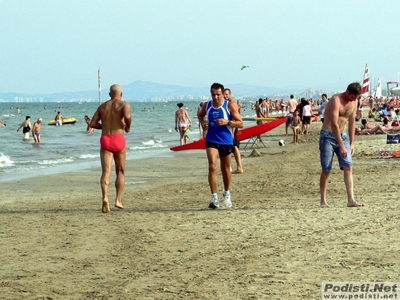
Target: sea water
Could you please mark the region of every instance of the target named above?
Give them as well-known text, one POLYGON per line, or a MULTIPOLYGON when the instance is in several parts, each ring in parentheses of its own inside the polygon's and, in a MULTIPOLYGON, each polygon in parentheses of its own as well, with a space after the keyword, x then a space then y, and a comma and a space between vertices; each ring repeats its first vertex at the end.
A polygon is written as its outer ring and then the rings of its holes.
MULTIPOLYGON (((42 103, 18 103, 2 102, 0 106, 0 117, 7 126, 0 128, 0 182, 30 176, 82 170, 83 168, 100 167, 99 152, 99 142, 101 131, 96 129, 94 134, 90 134, 86 131, 87 125, 83 117, 87 115, 91 118, 98 107, 98 103, 88 102, 58 103, 54 102, 42 103), (19 132, 16 131, 28 114, 31 118, 32 127, 37 118, 42 118, 41 143, 35 144, 31 133, 29 141, 23 140, 22 127, 19 132), (60 126, 48 125, 49 121, 53 120, 59 110, 65 118, 73 117, 77 119, 76 123, 60 126), (18 115, 17 107, 21 111, 18 115)), ((179 144, 179 135, 175 130, 175 112, 178 108, 175 103, 143 103, 131 102, 132 123, 130 132, 125 135, 127 142, 127 159, 137 159, 153 155, 170 154, 169 148, 179 144)), ((199 102, 188 102, 186 106, 193 123, 191 130, 191 141, 199 139, 198 123, 196 115, 199 102)))
MULTIPOLYGON (((99 142, 101 131, 96 129, 94 134, 90 134, 86 131, 87 125, 84 119, 85 114, 92 117, 99 104, 94 102, 47 102, 19 103, 1 102, 0 107, 0 117, 6 126, 0 128, 0 182, 28 177, 66 172, 80 171, 100 166, 99 142), (31 133, 29 141, 23 140, 22 127, 19 132, 16 131, 28 114, 31 118, 32 127, 37 118, 42 118, 41 143, 35 144, 31 133), (73 117, 77 119, 76 123, 60 126, 48 125, 49 121, 53 120, 59 110, 65 118, 73 117), (20 111, 19 115, 17 107, 20 111)), ((127 142, 127 160, 146 158, 152 156, 170 156, 173 152, 168 148, 179 145, 179 133, 175 131, 175 113, 178 108, 175 102, 164 103, 142 102, 130 102, 132 118, 131 131, 125 135, 127 142)), ((192 120, 190 141, 194 141, 200 138, 197 115, 197 111, 200 101, 192 101, 184 104, 192 120)), ((254 111, 250 110, 241 115, 254 116, 254 111)), ((245 122, 245 127, 255 125, 255 121, 251 122, 245 122)))

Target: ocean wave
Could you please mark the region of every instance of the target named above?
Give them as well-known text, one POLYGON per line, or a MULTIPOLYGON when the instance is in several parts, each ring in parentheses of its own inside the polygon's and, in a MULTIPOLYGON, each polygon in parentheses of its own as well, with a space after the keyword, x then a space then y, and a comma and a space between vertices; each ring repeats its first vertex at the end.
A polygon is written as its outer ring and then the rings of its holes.
POLYGON ((151 146, 155 145, 155 141, 153 140, 148 140, 150 141, 141 142, 142 144, 147 146, 151 146))
POLYGON ((82 154, 78 156, 78 158, 83 159, 97 158, 101 156, 98 154, 82 154))
POLYGON ((63 158, 59 159, 49 160, 38 161, 38 164, 43 165, 49 165, 63 163, 73 162, 74 160, 71 158, 63 158))
POLYGON ((9 156, 5 155, 2 153, 0 153, 0 168, 13 166, 15 164, 14 161, 11 160, 9 156))
POLYGON ((128 149, 133 150, 147 150, 152 149, 165 148, 169 147, 167 145, 160 143, 153 143, 155 144, 140 146, 134 146, 128 147, 128 149))

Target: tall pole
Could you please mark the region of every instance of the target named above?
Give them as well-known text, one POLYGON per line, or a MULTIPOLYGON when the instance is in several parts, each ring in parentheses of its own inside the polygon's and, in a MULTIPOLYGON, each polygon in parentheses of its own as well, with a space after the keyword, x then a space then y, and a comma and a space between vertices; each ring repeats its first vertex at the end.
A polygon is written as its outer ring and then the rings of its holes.
POLYGON ((101 75, 100 66, 98 69, 98 92, 99 102, 99 106, 101 103, 101 75))

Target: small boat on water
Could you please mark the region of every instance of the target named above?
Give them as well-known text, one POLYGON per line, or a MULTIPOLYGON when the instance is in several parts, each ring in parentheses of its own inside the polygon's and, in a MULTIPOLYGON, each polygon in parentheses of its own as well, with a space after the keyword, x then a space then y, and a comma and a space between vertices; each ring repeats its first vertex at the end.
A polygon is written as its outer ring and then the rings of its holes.
MULTIPOLYGON (((64 118, 62 119, 62 123, 63 125, 70 124, 75 124, 76 122, 76 118, 74 117, 70 117, 72 118, 64 118)), ((48 122, 48 125, 56 125, 56 121, 54 120, 52 120, 48 122)))

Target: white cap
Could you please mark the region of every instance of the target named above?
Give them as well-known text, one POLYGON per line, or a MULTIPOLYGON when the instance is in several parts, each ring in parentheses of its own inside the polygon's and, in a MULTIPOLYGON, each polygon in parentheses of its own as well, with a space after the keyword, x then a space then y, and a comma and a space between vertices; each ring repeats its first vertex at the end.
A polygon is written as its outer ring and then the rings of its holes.
POLYGON ((39 118, 38 121, 42 121, 42 118, 39 118))

